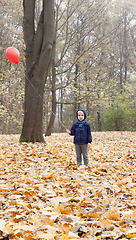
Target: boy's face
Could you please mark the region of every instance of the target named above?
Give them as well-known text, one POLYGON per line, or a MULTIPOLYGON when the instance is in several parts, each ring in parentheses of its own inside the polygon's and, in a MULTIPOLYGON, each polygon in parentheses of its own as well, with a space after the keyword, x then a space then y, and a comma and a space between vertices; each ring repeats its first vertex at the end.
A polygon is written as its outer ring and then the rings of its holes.
POLYGON ((79 121, 83 121, 84 119, 84 114, 82 112, 78 112, 78 119, 79 121))

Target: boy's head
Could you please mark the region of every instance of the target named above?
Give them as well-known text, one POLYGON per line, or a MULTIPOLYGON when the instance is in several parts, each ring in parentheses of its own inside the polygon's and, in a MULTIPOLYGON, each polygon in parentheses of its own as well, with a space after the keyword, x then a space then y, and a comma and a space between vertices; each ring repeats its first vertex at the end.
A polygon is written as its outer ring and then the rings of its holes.
POLYGON ((76 115, 77 115, 77 119, 80 121, 82 121, 86 119, 86 113, 84 109, 78 109, 76 115))

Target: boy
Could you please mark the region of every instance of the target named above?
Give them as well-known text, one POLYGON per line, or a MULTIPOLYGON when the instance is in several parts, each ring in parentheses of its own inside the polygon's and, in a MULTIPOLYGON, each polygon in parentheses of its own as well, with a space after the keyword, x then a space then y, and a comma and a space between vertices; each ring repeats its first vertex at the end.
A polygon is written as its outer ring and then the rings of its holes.
POLYGON ((85 164, 88 168, 88 147, 90 147, 90 143, 92 142, 91 130, 90 125, 87 121, 86 118, 86 113, 84 109, 78 109, 76 113, 77 119, 77 121, 73 124, 71 130, 69 131, 68 129, 65 131, 71 135, 74 135, 74 141, 76 153, 77 161, 77 163, 79 166, 82 165, 82 156, 80 155, 83 155, 84 161, 84 166, 85 164))

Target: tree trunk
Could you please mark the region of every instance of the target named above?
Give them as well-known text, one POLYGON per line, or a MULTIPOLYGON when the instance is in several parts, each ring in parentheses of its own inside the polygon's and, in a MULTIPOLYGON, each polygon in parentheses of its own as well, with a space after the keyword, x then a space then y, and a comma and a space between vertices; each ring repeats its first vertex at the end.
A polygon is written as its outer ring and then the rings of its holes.
POLYGON ((78 96, 77 98, 78 93, 78 89, 77 85, 78 81, 78 75, 77 77, 79 69, 79 65, 77 64, 75 64, 75 72, 74 87, 74 110, 73 108, 74 112, 73 117, 73 121, 75 121, 75 117, 76 115, 75 114, 78 109, 78 105, 77 100, 78 96))
POLYGON ((38 26, 36 32, 34 24, 35 10, 35 0, 29 1, 31 0, 23 0, 24 13, 23 26, 24 34, 24 38, 26 46, 26 74, 27 78, 25 86, 25 104, 24 119, 22 131, 20 138, 20 141, 36 142, 36 141, 40 142, 44 142, 43 134, 42 130, 43 120, 43 100, 44 88, 48 73, 52 57, 52 50, 54 35, 54 0, 43 0, 43 9, 40 16, 38 26))
POLYGON ((51 134, 54 123, 56 112, 56 85, 55 87, 56 80, 56 75, 55 64, 54 66, 55 61, 53 61, 52 74, 52 110, 53 114, 52 112, 51 115, 48 127, 47 128, 45 136, 50 136, 51 134))
POLYGON ((126 4, 125 7, 125 11, 124 15, 125 13, 124 20, 124 46, 125 50, 123 51, 125 51, 124 56, 125 60, 124 58, 125 66, 125 78, 124 76, 125 80, 125 84, 127 81, 127 65, 128 59, 127 61, 128 56, 127 51, 127 17, 126 4))
POLYGON ((56 46, 56 31, 57 27, 55 30, 55 32, 53 45, 52 54, 52 82, 51 80, 52 84, 52 112, 50 118, 49 124, 47 128, 45 136, 50 136, 51 134, 55 119, 56 111, 56 73, 55 62, 56 46))
MULTIPOLYGON (((63 90, 61 87, 60 92, 61 96, 60 110, 60 119, 62 123, 63 121, 63 90)), ((61 123, 60 129, 61 127, 61 132, 63 132, 63 127, 61 123)), ((62 87, 62 76, 61 78, 61 85, 62 87)))
POLYGON ((98 127, 98 131, 101 131, 101 118, 100 111, 97 111, 97 115, 98 127))

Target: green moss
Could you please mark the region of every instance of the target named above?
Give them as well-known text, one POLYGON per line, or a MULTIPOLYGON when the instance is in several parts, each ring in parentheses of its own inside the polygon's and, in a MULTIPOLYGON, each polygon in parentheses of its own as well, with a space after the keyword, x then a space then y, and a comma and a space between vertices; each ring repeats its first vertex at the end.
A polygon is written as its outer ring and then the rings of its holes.
POLYGON ((24 139, 24 138, 21 134, 19 141, 19 143, 24 142, 28 142, 28 140, 24 139))

